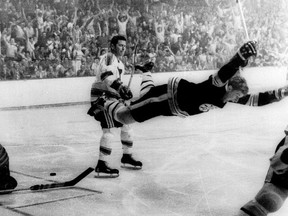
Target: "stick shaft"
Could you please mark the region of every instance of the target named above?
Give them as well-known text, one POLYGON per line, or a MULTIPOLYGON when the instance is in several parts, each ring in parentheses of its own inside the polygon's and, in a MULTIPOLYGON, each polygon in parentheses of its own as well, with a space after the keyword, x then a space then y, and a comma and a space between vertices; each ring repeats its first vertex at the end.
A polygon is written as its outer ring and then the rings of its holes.
POLYGON ((247 40, 249 40, 249 35, 247 29, 246 22, 245 21, 243 12, 241 2, 242 1, 238 0, 237 1, 239 8, 241 17, 245 32, 247 40))
POLYGON ((83 179, 84 178, 94 170, 94 169, 90 167, 87 169, 78 176, 72 180, 70 181, 57 183, 47 184, 34 185, 30 187, 30 190, 39 190, 52 188, 63 187, 73 186, 83 179))
POLYGON ((130 84, 131 86, 132 79, 134 75, 135 69, 135 64, 136 60, 134 59, 136 59, 137 49, 138 41, 137 44, 136 43, 134 53, 133 62, 133 66, 131 74, 128 85, 129 90, 130 88, 130 84))

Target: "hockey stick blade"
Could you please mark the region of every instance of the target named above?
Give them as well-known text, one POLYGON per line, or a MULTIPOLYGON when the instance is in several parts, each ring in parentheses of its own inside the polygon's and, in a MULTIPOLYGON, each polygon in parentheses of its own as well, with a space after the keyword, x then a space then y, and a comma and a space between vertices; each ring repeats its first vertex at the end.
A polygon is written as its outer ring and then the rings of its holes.
POLYGON ((75 178, 72 180, 64 182, 48 184, 34 185, 30 187, 30 190, 34 191, 39 190, 49 189, 53 188, 64 187, 68 187, 76 185, 77 183, 83 179, 93 171, 95 169, 90 167, 87 169, 75 178))

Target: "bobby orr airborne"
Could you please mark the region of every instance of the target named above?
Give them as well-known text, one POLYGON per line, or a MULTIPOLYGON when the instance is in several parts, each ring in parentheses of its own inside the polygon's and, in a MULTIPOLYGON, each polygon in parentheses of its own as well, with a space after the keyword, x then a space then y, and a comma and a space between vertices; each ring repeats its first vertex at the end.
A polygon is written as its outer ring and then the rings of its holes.
MULTIPOLYGON (((155 86, 150 71, 153 64, 149 63, 143 66, 136 66, 135 68, 143 71, 143 76, 141 85, 140 98, 134 101, 128 106, 118 101, 109 101, 104 98, 92 106, 89 113, 95 112, 100 108, 106 110, 114 120, 123 124, 130 124, 136 122, 142 122, 158 116, 187 116, 194 115, 206 112, 215 107, 223 108, 227 102, 231 102, 255 106, 260 106, 279 100, 288 95, 287 88, 285 87, 272 91, 252 95, 248 94, 248 87, 244 78, 236 74, 240 67, 245 67, 248 63, 248 59, 257 54, 256 45, 255 41, 249 41, 240 47, 238 51, 227 64, 220 68, 216 74, 212 75, 206 80, 200 83, 195 83, 179 78, 170 78, 167 84, 155 86)), ((118 84, 115 89, 124 99, 128 97, 121 90, 124 85, 115 80, 118 84)), ((110 87, 116 86, 112 84, 110 87)))

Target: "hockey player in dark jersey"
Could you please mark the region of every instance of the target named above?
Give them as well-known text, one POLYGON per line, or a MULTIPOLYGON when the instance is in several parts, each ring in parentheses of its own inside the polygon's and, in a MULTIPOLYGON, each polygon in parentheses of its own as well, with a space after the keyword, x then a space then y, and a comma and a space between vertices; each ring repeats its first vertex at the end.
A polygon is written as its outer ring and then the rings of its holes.
POLYGON ((97 105, 104 107, 102 109, 107 110, 115 121, 125 124, 129 124, 135 122, 142 122, 157 116, 171 116, 175 115, 180 116, 188 116, 206 112, 215 107, 223 108, 228 101, 236 102, 240 98, 248 93, 248 87, 245 79, 239 76, 233 77, 239 69, 239 67, 247 66, 249 58, 257 54, 255 41, 249 41, 242 46, 229 62, 222 67, 220 69, 215 75, 211 75, 206 81, 197 84, 180 78, 170 78, 167 84, 155 86, 150 71, 154 64, 150 63, 143 66, 137 66, 134 68, 141 70, 143 73, 140 95, 139 99, 131 102, 130 106, 126 106, 116 101, 103 101, 97 105))
POLYGON ((180 78, 170 78, 167 84, 155 86, 150 71, 154 63, 148 63, 143 66, 136 66, 135 68, 143 72, 140 94, 140 98, 134 101, 128 106, 123 105, 123 103, 102 100, 97 105, 108 112, 115 121, 124 124, 130 124, 134 122, 142 122, 157 116, 186 116, 200 114, 216 107, 223 108, 227 102, 231 102, 255 106, 259 106, 278 101, 288 95, 287 86, 276 90, 252 95, 248 94, 248 87, 245 79, 239 75, 235 75, 239 70, 239 68, 247 65, 249 58, 257 55, 256 46, 256 42, 251 41, 244 44, 227 64, 226 64, 215 74, 210 76, 206 81, 197 84, 180 78))
POLYGON ((253 200, 250 201, 244 205, 238 213, 237 216, 266 216, 271 213, 278 211, 282 206, 284 202, 288 196, 288 126, 285 131, 285 136, 280 142, 276 148, 275 154, 270 160, 270 166, 267 173, 264 185, 262 187, 253 200))
POLYGON ((11 190, 17 187, 17 182, 11 175, 10 177, 9 161, 9 157, 4 147, 0 144, 0 194, 4 194, 8 192, 5 192, 5 190, 11 190))

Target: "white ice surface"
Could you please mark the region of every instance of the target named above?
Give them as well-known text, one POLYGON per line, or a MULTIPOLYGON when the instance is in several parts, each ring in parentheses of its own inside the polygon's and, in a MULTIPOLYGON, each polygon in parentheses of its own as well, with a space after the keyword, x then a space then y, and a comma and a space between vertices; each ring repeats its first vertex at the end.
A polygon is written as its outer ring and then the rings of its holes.
MULTIPOLYGON (((104 179, 94 178, 94 173, 89 175, 74 188, 42 192, 20 192, 0 196, 0 215, 6 216, 15 215, 51 216, 134 215, 152 215, 233 216, 241 206, 254 197, 262 185, 269 165, 269 159, 273 154, 275 148, 284 135, 283 131, 288 123, 288 98, 282 101, 263 107, 250 107, 232 104, 228 104, 224 109, 213 110, 207 113, 183 119, 178 117, 159 117, 141 124, 134 124, 134 155, 143 162, 143 170, 128 170, 120 167, 120 160, 122 152, 119 136, 119 130, 114 131, 113 151, 110 160, 110 165, 120 169, 120 177, 111 179, 104 179), (102 194, 94 192, 102 190, 102 194)), ((55 181, 65 181, 73 178, 90 166, 95 167, 98 158, 99 140, 101 133, 100 125, 92 118, 86 114, 89 105, 8 111, 0 111, 0 143, 9 151, 11 175, 17 179, 19 188, 25 188, 35 184, 46 184, 55 181), (50 176, 50 172, 57 172, 56 176, 50 176)), ((277 216, 288 216, 288 202, 279 211, 270 215, 277 216)))

